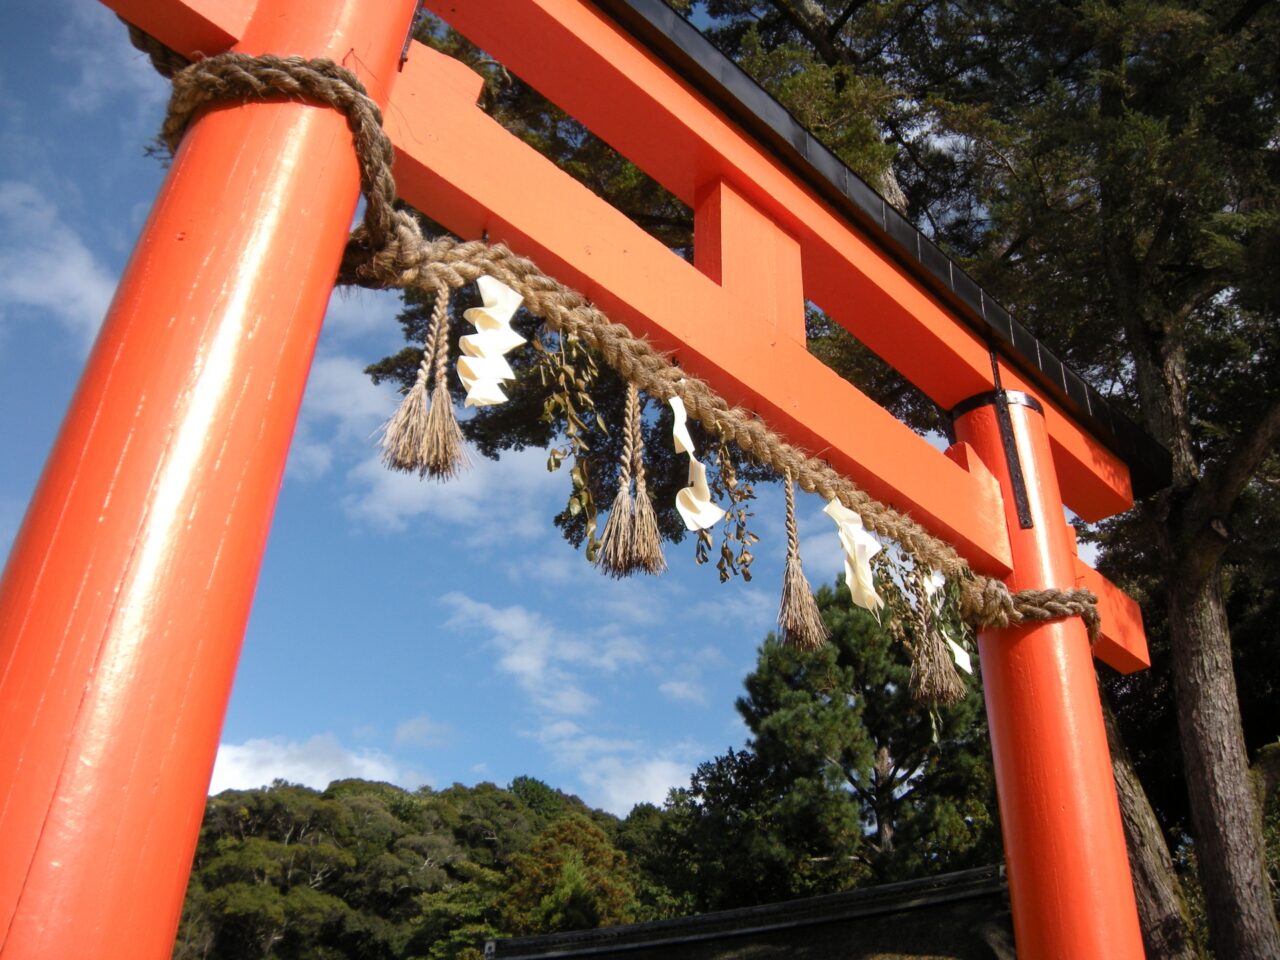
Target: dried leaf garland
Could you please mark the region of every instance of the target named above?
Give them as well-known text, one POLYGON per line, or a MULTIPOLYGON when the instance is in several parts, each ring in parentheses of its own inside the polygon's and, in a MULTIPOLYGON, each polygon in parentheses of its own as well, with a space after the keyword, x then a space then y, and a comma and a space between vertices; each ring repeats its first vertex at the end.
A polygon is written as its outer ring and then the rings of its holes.
POLYGON ((949 622, 949 613, 955 608, 946 595, 947 588, 938 583, 933 571, 925 571, 913 562, 909 567, 903 559, 893 560, 887 552, 873 561, 882 580, 892 585, 884 590, 889 615, 887 625, 891 633, 908 647, 912 656, 910 685, 914 698, 920 702, 945 705, 956 702, 967 695, 967 685, 957 671, 952 647, 963 650, 951 637, 955 626, 949 622))
POLYGON ((591 449, 588 436, 593 427, 607 434, 606 425, 598 413, 591 391, 599 372, 594 354, 575 337, 544 332, 545 339, 535 339, 532 344, 538 355, 536 366, 542 385, 550 390, 543 406, 542 419, 549 423, 563 420, 566 445, 549 450, 547 469, 554 471, 567 459, 574 460, 570 472, 572 487, 565 509, 572 516, 584 515, 587 560, 595 562, 601 543, 597 536, 598 512, 588 474, 588 462, 585 456, 591 449))

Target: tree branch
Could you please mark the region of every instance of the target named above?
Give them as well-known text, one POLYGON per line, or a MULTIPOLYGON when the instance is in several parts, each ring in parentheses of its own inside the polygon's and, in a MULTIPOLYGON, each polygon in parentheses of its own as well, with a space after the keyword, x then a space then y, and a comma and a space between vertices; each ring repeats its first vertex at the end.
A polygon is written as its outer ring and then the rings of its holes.
POLYGON ((1222 526, 1242 493, 1280 440, 1280 397, 1272 397, 1267 407, 1253 425, 1242 430, 1234 446, 1208 470, 1195 488, 1185 507, 1179 539, 1189 547, 1184 551, 1185 563, 1192 575, 1207 575, 1216 565, 1227 545, 1222 526))

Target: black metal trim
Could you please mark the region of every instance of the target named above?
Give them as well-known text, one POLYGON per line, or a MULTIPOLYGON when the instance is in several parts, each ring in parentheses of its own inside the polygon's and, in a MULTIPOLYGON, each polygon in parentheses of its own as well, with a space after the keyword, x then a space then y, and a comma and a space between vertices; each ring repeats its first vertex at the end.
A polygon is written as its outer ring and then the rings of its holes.
POLYGON ((1044 409, 1041 403, 1033 396, 1024 392, 1004 390, 984 392, 968 398, 955 405, 949 412, 952 418, 957 417, 983 406, 991 405, 1003 402, 1007 404, 1025 406, 1043 415, 1044 409))
POLYGON ((1135 496, 1144 496, 1168 486, 1172 480, 1171 453, 1063 365, 1046 347, 1038 342, 966 273, 790 116, 785 109, 684 19, 659 0, 592 0, 596 6, 652 51, 747 132, 771 150, 775 156, 909 272, 939 295, 953 312, 987 341, 995 343, 1001 355, 1129 466, 1135 496))

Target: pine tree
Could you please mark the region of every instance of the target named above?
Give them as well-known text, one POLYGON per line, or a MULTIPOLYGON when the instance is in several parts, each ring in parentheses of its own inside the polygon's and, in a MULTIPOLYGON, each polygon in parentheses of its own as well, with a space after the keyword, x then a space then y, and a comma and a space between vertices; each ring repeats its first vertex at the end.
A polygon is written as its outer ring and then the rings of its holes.
POLYGON ((752 734, 747 751, 729 753, 699 767, 688 789, 674 791, 667 807, 666 839, 681 867, 670 881, 676 890, 693 896, 701 909, 714 909, 835 891, 866 883, 885 882, 993 862, 1001 857, 982 702, 977 694, 931 714, 914 704, 909 689, 910 663, 907 651, 865 611, 853 605, 844 586, 820 588, 816 596, 832 640, 812 653, 784 647, 771 635, 762 646, 737 707, 752 734))

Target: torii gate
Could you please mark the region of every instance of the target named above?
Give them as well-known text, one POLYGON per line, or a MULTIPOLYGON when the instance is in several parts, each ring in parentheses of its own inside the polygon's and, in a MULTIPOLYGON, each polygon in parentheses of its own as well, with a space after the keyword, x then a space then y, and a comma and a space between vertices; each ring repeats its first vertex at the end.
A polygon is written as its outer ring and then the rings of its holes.
MULTIPOLYGON (((957 547, 974 569, 1018 588, 1087 586, 1099 595, 1105 634, 1093 653, 1125 673, 1148 665, 1137 605, 1078 559, 1062 505, 1093 521, 1130 507, 1133 482, 1160 484, 1159 451, 658 0, 431 0, 427 5, 644 169, 695 210, 695 264, 684 262, 478 110, 479 77, 420 44, 402 55, 416 0, 104 0, 109 8, 188 57, 228 51, 332 58, 354 70, 386 111, 401 197, 459 234, 503 240, 666 351, 720 392, 957 547), (814 301, 954 416, 957 443, 941 455, 805 351, 804 299, 814 301)), ((188 132, 120 284, 0 584, 0 958, 166 958, 171 950, 236 660, 305 379, 357 198, 357 168, 342 116, 298 101, 211 108, 188 132)), ((1085 628, 1073 620, 982 634, 979 640, 1019 954, 1033 958, 1139 958, 1143 951, 1085 628)))

